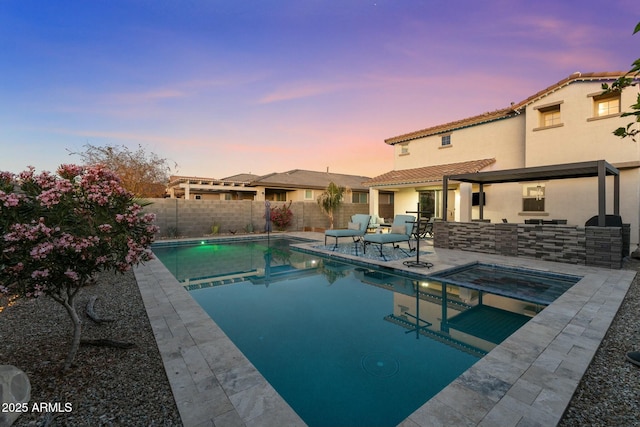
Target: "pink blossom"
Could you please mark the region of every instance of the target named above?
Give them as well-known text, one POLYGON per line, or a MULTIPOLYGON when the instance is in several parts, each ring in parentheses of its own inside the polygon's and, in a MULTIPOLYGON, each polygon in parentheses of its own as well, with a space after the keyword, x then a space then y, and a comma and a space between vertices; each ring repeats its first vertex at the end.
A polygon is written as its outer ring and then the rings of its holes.
POLYGON ((98 229, 102 232, 107 233, 111 231, 113 227, 109 224, 102 224, 98 226, 98 229))
POLYGON ((82 277, 93 272, 108 269, 127 270, 133 265, 152 258, 148 249, 158 228, 154 223, 155 215, 144 212, 141 206, 133 202, 133 195, 122 187, 117 176, 102 166, 86 167, 62 164, 56 175, 46 172, 36 175, 32 167, 17 176, 0 172, 0 223, 4 232, 0 237, 3 244, 0 272, 0 285, 11 291, 18 291, 30 296, 37 296, 55 287, 54 293, 67 287, 82 286, 82 277), (11 190, 13 181, 18 190, 11 190), (13 287, 20 282, 22 287, 13 287), (78 270, 82 265, 82 275, 78 270))
POLYGON ((8 194, 0 190, 0 203, 2 203, 5 207, 9 208, 18 206, 22 198, 22 196, 18 194, 12 193, 8 194))
POLYGON ((72 281, 77 282, 80 280, 78 273, 69 268, 65 271, 64 275, 72 280, 72 281))
POLYGON ((31 277, 34 279, 43 278, 45 278, 49 276, 49 269, 45 269, 43 270, 36 270, 31 273, 31 277))
POLYGON ((39 244, 38 244, 31 249, 30 254, 33 259, 40 260, 45 259, 51 252, 54 248, 54 245, 50 242, 44 242, 39 244))

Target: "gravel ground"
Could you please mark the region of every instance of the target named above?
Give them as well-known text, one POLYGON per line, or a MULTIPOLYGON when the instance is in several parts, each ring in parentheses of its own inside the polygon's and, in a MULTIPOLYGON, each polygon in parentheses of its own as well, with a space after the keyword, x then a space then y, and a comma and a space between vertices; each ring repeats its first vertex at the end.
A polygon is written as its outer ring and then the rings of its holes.
MULTIPOLYGON (((631 286, 624 301, 591 364, 574 395, 569 407, 559 425, 560 427, 585 426, 640 426, 640 368, 627 361, 624 356, 630 351, 640 351, 640 288, 637 276, 631 286)), ((640 271, 640 260, 631 260, 626 262, 624 268, 640 271)))
MULTIPOLYGON (((107 274, 99 277, 96 285, 84 289, 77 303, 78 310, 83 312, 90 295, 97 295, 95 310, 99 316, 116 318, 116 322, 96 325, 83 314, 83 338, 106 338, 135 343, 136 347, 128 349, 82 346, 70 371, 63 376, 59 371, 68 347, 71 325, 65 310, 51 299, 22 300, 0 312, 0 364, 13 364, 28 373, 32 385, 31 402, 72 403, 73 412, 56 414, 24 413, 13 426, 180 426, 181 422, 141 298, 132 273, 123 276, 107 274)), ((559 426, 640 426, 640 368, 624 360, 626 352, 640 349, 640 287, 635 279, 621 308, 576 393, 559 426)), ((624 267, 640 271, 640 261, 632 260, 624 267)))
POLYGON ((81 346, 71 369, 64 376, 59 372, 69 346, 72 330, 71 321, 63 307, 49 298, 22 300, 0 312, 0 364, 14 365, 28 374, 32 386, 31 403, 72 403, 72 411, 67 413, 45 414, 34 412, 22 414, 13 426, 178 426, 182 425, 137 285, 130 271, 124 275, 102 274, 95 285, 83 289, 75 305, 83 321, 83 339, 107 339, 135 343, 135 347, 129 349, 89 346, 81 346), (95 312, 99 317, 117 319, 112 323, 96 324, 87 318, 83 311, 91 295, 96 295, 95 312))

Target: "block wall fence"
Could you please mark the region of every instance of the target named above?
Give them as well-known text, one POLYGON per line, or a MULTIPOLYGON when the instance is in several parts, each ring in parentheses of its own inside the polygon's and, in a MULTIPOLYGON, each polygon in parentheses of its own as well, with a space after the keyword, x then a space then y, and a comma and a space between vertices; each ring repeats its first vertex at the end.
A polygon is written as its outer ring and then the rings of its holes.
MULTIPOLYGON (((220 225, 219 232, 223 234, 234 232, 243 233, 250 224, 255 232, 263 232, 265 225, 265 207, 264 202, 245 200, 231 201, 170 199, 166 199, 147 199, 151 204, 144 208, 145 212, 151 212, 156 214, 156 223, 160 228, 157 237, 181 236, 186 237, 200 237, 212 233, 211 228, 214 222, 220 225)), ((292 202, 290 208, 293 214, 293 219, 287 230, 292 231, 302 231, 323 230, 329 227, 329 219, 320 209, 316 202, 292 202)), ((334 228, 346 228, 351 216, 357 213, 369 214, 369 206, 365 204, 356 204, 346 203, 341 205, 334 217, 334 228)), ((272 207, 279 207, 290 202, 270 202, 272 207)))
POLYGON ((562 225, 498 224, 475 222, 468 223, 448 222, 435 222, 434 227, 434 247, 538 259, 550 261, 618 269, 622 267, 623 258, 629 255, 630 239, 630 225, 625 223, 622 227, 581 227, 562 225))

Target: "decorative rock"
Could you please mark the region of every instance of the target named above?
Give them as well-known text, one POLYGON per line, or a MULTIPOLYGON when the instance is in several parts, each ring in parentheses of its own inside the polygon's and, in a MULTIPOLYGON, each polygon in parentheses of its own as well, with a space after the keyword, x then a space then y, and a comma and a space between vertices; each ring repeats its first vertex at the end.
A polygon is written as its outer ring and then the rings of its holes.
POLYGON ((7 427, 12 425, 22 412, 26 412, 30 398, 31 385, 26 374, 14 366, 10 365, 0 365, 0 403, 3 409, 0 413, 0 427, 7 427), (8 409, 8 411, 3 410, 8 409))

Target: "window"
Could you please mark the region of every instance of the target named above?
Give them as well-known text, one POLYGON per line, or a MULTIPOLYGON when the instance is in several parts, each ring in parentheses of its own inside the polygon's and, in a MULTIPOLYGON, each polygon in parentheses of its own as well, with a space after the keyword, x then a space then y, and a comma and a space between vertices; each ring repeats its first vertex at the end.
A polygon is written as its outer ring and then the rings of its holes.
POLYGON ((403 144, 399 147, 401 147, 400 155, 408 155, 409 153, 409 144, 403 144))
POLYGON ((368 193, 358 192, 353 192, 352 195, 352 203, 363 204, 368 204, 368 193))
POLYGON ((304 199, 307 200, 313 200, 313 190, 305 190, 304 193, 304 199))
POLYGON ((561 105, 564 101, 561 101, 539 106, 532 108, 538 111, 538 127, 533 129, 534 131, 544 129, 556 127, 563 126, 561 112, 561 105))
POLYGON ((195 195, 195 197, 193 197, 197 200, 200 200, 201 199, 201 195, 195 195))
POLYGON ((539 184, 535 186, 523 186, 523 211, 528 212, 545 212, 545 187, 543 184, 539 184))
POLYGON ((451 135, 443 135, 441 138, 441 146, 450 146, 451 144, 451 135))
POLYGON ((544 109, 540 109, 540 127, 548 127, 560 125, 561 123, 560 105, 555 105, 557 106, 548 107, 544 109))
POLYGON ((594 96, 594 117, 603 117, 613 115, 620 113, 620 93, 602 95, 600 96, 594 96))

